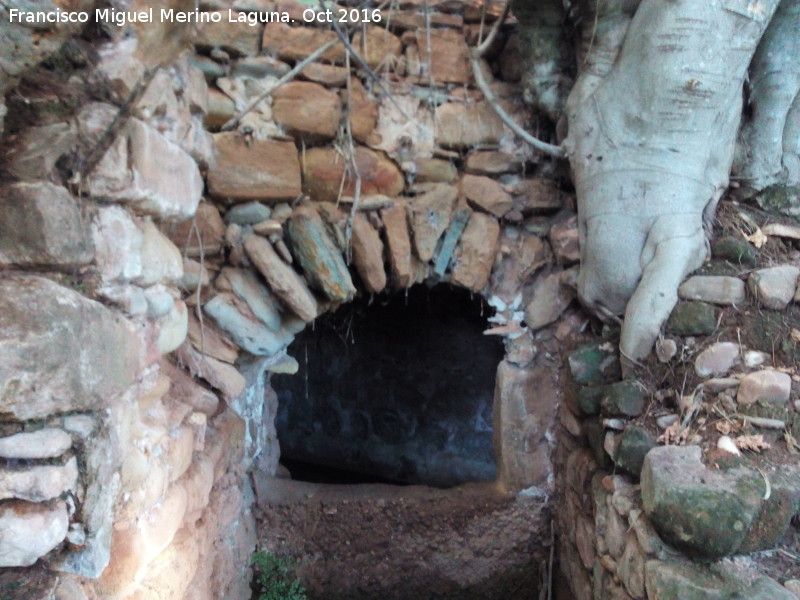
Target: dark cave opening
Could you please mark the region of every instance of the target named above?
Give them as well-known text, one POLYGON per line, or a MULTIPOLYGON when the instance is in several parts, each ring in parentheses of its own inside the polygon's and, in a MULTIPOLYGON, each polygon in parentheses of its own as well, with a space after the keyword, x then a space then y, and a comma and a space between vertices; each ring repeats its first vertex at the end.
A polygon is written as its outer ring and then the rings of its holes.
POLYGON ((273 376, 271 381, 278 397, 277 428, 282 460, 294 479, 330 483, 392 482, 448 487, 467 482, 492 481, 496 476, 492 421, 495 372, 505 350, 497 338, 483 335, 491 310, 479 296, 449 285, 422 286, 388 297, 360 298, 320 318, 299 335, 288 350, 300 363, 298 374, 273 376))

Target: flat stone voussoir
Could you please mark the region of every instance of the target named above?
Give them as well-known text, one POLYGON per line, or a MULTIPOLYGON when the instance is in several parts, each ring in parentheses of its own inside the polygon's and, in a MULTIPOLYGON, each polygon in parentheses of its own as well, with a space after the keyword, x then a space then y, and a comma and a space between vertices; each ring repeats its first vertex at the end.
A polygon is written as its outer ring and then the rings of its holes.
POLYGON ((311 206, 301 206, 294 211, 288 223, 288 232, 294 255, 300 264, 311 287, 321 292, 332 301, 346 301, 352 299, 356 291, 341 252, 329 235, 319 213, 311 206))

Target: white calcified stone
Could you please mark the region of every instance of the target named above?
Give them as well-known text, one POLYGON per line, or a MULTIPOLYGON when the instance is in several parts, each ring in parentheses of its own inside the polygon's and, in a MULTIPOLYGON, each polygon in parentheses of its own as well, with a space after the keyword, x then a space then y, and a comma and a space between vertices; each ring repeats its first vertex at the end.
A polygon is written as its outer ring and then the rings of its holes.
POLYGON ((767 353, 759 351, 751 350, 744 353, 744 363, 746 367, 750 368, 754 368, 762 365, 766 363, 770 360, 770 356, 767 353))
POLYGON ((741 454, 738 448, 731 438, 727 435, 723 435, 718 439, 717 446, 720 449, 730 453, 737 456, 741 454))
POLYGON ((74 490, 77 482, 78 475, 77 460, 73 456, 65 465, 45 465, 22 468, 0 468, 0 500, 15 498, 37 502, 51 500, 70 490, 74 490))
POLYGON ((179 281, 183 275, 183 260, 179 249, 164 235, 158 229, 151 220, 143 220, 141 224, 142 235, 141 254, 142 271, 138 279, 138 283, 144 286, 149 286, 159 283, 170 283, 179 281))
POLYGON ((66 503, 62 499, 46 504, 41 504, 15 500, 0 505, 0 567, 25 567, 34 564, 39 558, 52 550, 66 537, 69 522, 66 503))
POLYGON ((737 397, 737 401, 740 406, 747 406, 759 400, 763 400, 771 403, 782 404, 788 403, 791 392, 791 377, 785 373, 770 369, 766 369, 748 374, 742 380, 739 386, 737 397))
POLYGON ((157 342, 158 349, 162 354, 166 354, 178 348, 184 341, 188 333, 188 310, 186 304, 181 300, 176 300, 167 314, 163 317, 159 323, 159 330, 157 342))
POLYGON ((14 459, 37 459, 58 457, 72 446, 72 438, 68 433, 58 428, 46 428, 38 431, 20 433, 0 439, 0 457, 14 459))
POLYGON ((767 308, 778 310, 784 309, 794 297, 800 268, 790 265, 784 265, 757 270, 750 274, 748 285, 752 294, 757 298, 760 304, 767 308))
POLYGON ((695 372, 700 377, 718 377, 726 374, 736 365, 741 361, 741 349, 738 344, 731 342, 718 342, 708 347, 699 354, 695 361, 695 372))
POLYGON ((126 210, 118 206, 107 206, 99 209, 92 224, 92 235, 95 248, 95 260, 103 282, 131 281, 141 276, 142 272, 141 252, 142 240, 142 233, 126 210))
POLYGON ((678 291, 680 298, 688 300, 698 300, 723 305, 732 305, 744 303, 746 297, 744 281, 736 277, 724 276, 692 276, 680 286, 678 291))
POLYGON ((203 189, 203 181, 197 165, 190 155, 155 130, 136 118, 131 118, 126 125, 125 134, 111 147, 92 174, 85 182, 87 193, 93 197, 131 205, 135 210, 165 220, 184 220, 192 217, 200 200, 203 189))
POLYGON ((171 310, 175 302, 175 298, 168 288, 162 284, 157 284, 144 290, 144 295, 147 302, 147 310, 148 316, 155 318, 165 315, 171 310))
POLYGON ((84 440, 88 439, 94 430, 95 426, 95 421, 90 415, 69 415, 64 417, 63 422, 63 428, 70 433, 84 440))

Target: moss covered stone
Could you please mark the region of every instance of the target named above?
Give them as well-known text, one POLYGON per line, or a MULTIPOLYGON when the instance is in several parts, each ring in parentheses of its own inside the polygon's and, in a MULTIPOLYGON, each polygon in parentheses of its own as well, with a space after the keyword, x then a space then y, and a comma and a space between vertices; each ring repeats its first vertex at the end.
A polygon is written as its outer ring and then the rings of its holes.
POLYGON ((647 393, 640 385, 634 382, 626 381, 611 384, 605 387, 601 403, 601 413, 607 417, 636 417, 642 415, 647 405, 647 393))
POLYGON ((569 374, 572 381, 580 385, 599 385, 621 378, 620 364, 615 345, 608 341, 593 343, 582 346, 573 352, 568 358, 569 374))
POLYGON ((657 446, 656 439, 648 432, 643 428, 637 425, 631 424, 624 429, 614 460, 615 464, 620 468, 637 478, 640 476, 646 454, 653 448, 657 446))
POLYGON ((604 448, 605 431, 602 425, 597 418, 588 418, 582 424, 583 430, 586 436, 587 441, 595 459, 601 468, 606 469, 612 465, 611 460, 604 448))
POLYGON ((782 214, 795 217, 800 217, 800 186, 787 185, 783 184, 778 184, 767 187, 756 196, 757 203, 764 209, 770 212, 782 214))
POLYGON ((724 472, 707 469, 701 461, 701 450, 698 446, 683 447, 669 446, 655 448, 646 455, 641 474, 641 490, 644 509, 656 529, 664 540, 696 559, 713 561, 737 551, 760 510, 765 486, 757 472, 745 469, 734 469, 724 472))
POLYGON ((733 566, 714 565, 706 566, 683 561, 679 562, 670 562, 651 560, 645 564, 645 583, 648 598, 691 600, 748 600, 753 599, 788 600, 796 600, 795 596, 773 579, 764 576, 752 577, 747 573, 738 570, 733 566))
POLYGON ((714 332, 716 328, 718 311, 713 305, 702 302, 684 302, 677 305, 673 310, 667 322, 667 330, 671 333, 678 335, 708 335, 714 332))
MULTIPOLYGON (((779 471, 768 475, 770 483, 770 497, 761 503, 761 508, 749 530, 738 551, 743 554, 773 548, 778 545, 781 539, 789 528, 792 517, 800 508, 800 470, 794 466, 788 466, 779 471)), ((766 482, 764 488, 766 492, 766 482)))
POLYGON ((747 267, 752 267, 756 266, 757 256, 755 249, 743 238, 739 236, 726 236, 713 241, 711 247, 714 258, 726 260, 732 263, 747 267))

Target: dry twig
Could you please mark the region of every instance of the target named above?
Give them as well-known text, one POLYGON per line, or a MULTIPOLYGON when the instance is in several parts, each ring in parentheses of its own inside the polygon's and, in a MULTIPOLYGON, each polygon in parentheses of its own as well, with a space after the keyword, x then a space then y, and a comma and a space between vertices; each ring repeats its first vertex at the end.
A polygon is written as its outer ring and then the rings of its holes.
POLYGON ((563 146, 550 144, 537 139, 532 136, 528 133, 518 124, 513 119, 500 105, 497 99, 489 87, 481 71, 479 62, 475 52, 469 54, 475 81, 489 104, 504 123, 518 136, 536 149, 550 156, 558 158, 566 158, 566 152, 563 146))

